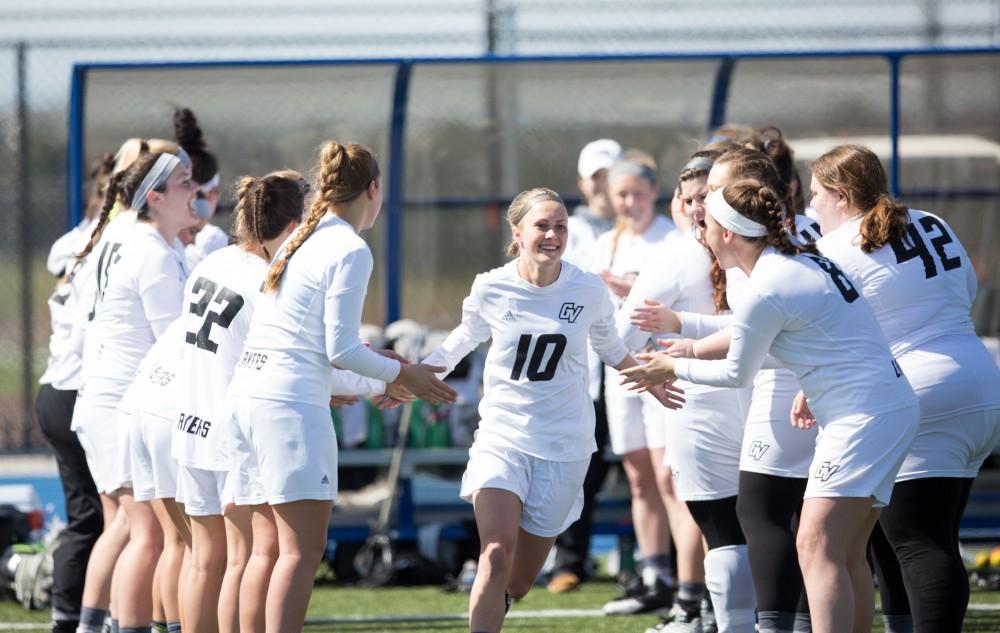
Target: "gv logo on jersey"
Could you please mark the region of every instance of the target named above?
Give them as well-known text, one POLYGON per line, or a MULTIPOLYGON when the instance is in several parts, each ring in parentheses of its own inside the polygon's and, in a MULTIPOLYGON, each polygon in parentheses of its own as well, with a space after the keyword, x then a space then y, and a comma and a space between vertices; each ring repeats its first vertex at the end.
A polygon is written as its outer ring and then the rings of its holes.
POLYGON ((558 319, 565 320, 570 323, 575 323, 585 306, 579 305, 579 306, 572 302, 567 302, 561 305, 558 319))
POLYGON ((756 461, 759 461, 770 447, 770 445, 762 443, 761 441, 753 441, 747 455, 756 461))
POLYGON ((822 480, 824 482, 828 481, 840 468, 840 466, 832 464, 828 461, 822 463, 816 472, 815 477, 822 480))

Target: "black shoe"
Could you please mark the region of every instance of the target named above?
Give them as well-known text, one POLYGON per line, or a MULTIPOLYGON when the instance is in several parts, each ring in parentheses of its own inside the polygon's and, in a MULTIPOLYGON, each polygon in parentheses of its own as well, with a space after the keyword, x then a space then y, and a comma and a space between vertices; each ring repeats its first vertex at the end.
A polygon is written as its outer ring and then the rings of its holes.
POLYGON ((667 612, 671 607, 673 595, 672 590, 658 579, 653 586, 645 588, 642 592, 635 595, 624 595, 605 604, 602 609, 604 615, 625 615, 642 614, 658 612, 667 612))
POLYGON ((700 607, 703 633, 718 633, 718 628, 712 603, 710 597, 707 596, 702 599, 700 607))
POLYGON ((678 599, 674 601, 673 606, 668 614, 662 618, 660 623, 646 630, 645 633, 703 633, 700 606, 699 601, 687 601, 678 599))

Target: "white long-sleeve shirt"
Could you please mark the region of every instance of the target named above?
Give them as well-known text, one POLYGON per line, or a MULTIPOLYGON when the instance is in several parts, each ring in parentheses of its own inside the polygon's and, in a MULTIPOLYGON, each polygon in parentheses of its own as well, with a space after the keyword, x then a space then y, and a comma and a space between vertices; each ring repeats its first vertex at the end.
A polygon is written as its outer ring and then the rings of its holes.
POLYGON ((87 368, 88 394, 92 380, 101 380, 102 390, 111 390, 119 400, 126 386, 131 382, 141 361, 156 340, 180 314, 183 288, 187 275, 179 242, 169 245, 151 224, 137 221, 127 240, 119 250, 120 259, 111 270, 96 317, 88 336, 93 337, 98 348, 91 367, 87 368))
POLYGON ((914 405, 917 398, 894 361, 870 306, 839 268, 827 259, 812 255, 784 256, 769 247, 760 256, 750 276, 745 299, 736 307, 731 328, 731 344, 726 360, 676 359, 676 374, 679 378, 703 384, 734 387, 749 385, 769 354, 794 372, 810 402, 811 409, 821 425, 848 415, 873 415, 914 405))
POLYGON ((479 407, 481 422, 475 441, 509 447, 552 462, 585 459, 597 449, 594 437, 594 408, 588 394, 587 348, 589 344, 605 363, 615 366, 625 359, 628 351, 614 329, 614 305, 601 279, 563 261, 558 279, 546 287, 536 287, 520 277, 515 260, 502 267, 477 276, 462 309, 462 322, 424 362, 447 367, 449 372, 471 351, 492 337, 484 373, 484 395, 479 407))
POLYGON ((333 366, 364 376, 387 382, 395 381, 400 369, 399 362, 376 353, 362 343, 359 334, 363 304, 373 266, 373 260, 369 248, 348 223, 329 212, 289 261, 278 291, 261 295, 255 310, 242 355, 230 386, 231 395, 301 402, 326 406, 333 389, 333 366))
POLYGON ((703 245, 698 242, 693 232, 687 232, 671 241, 669 247, 665 246, 655 250, 643 267, 622 307, 616 314, 617 331, 631 351, 641 350, 661 336, 643 331, 631 324, 630 318, 635 308, 644 306, 644 300, 651 299, 658 301, 673 310, 709 315, 713 315, 715 311, 713 286, 709 277, 711 258, 703 245))

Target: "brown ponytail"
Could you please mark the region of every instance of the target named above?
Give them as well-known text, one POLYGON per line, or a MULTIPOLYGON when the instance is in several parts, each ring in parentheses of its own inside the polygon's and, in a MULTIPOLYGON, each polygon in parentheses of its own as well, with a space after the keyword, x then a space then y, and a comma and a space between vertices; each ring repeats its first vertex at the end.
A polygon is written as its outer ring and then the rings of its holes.
POLYGON ((897 204, 888 193, 887 176, 883 166, 876 154, 866 147, 858 145, 840 145, 825 153, 810 166, 814 177, 823 187, 840 192, 846 199, 850 206, 863 214, 860 229, 862 252, 870 253, 903 236, 909 223, 908 207, 897 204))
POLYGON ((793 242, 786 222, 787 206, 780 193, 756 180, 743 178, 728 185, 723 189, 723 196, 727 203, 741 214, 767 228, 768 234, 762 237, 744 237, 750 242, 763 242, 767 245, 775 247, 780 253, 791 256, 804 253, 819 254, 817 247, 813 243, 805 244, 793 242))
POLYGON ((335 141, 329 141, 321 148, 317 170, 318 194, 302 224, 287 244, 280 258, 271 265, 264 286, 264 292, 276 292, 289 260, 315 229, 324 215, 336 205, 352 201, 364 193, 372 182, 378 182, 380 171, 377 161, 369 149, 359 144, 341 144, 335 141))
POLYGON ((238 181, 236 189, 235 230, 236 243, 248 247, 259 247, 263 252, 266 259, 270 260, 271 255, 263 245, 265 241, 278 237, 291 222, 301 221, 305 193, 301 184, 301 176, 296 173, 294 178, 272 174, 259 178, 245 176, 238 181))

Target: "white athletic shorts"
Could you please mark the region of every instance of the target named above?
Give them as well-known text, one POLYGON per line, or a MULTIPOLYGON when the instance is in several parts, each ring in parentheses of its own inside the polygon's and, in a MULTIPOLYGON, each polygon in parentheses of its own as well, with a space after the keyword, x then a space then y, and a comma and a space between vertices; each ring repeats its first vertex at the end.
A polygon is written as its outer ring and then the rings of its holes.
POLYGON ((897 360, 920 401, 921 421, 915 440, 897 476, 897 481, 934 477, 975 477, 983 462, 1000 440, 1000 370, 977 336, 944 336, 901 355, 897 360))
MULTIPOLYGON (((611 450, 616 454, 621 455, 645 448, 664 448, 666 433, 663 414, 666 409, 651 396, 647 394, 626 393, 619 390, 606 388, 605 393, 605 401, 611 450)), ((616 372, 613 380, 621 380, 616 372)))
POLYGON ((117 421, 118 411, 115 405, 98 404, 86 399, 78 398, 74 412, 73 423, 80 442, 84 450, 89 468, 99 493, 110 495, 118 490, 129 486, 130 482, 121 478, 117 472, 116 466, 120 445, 127 445, 127 437, 120 436, 117 421))
POLYGON ((792 478, 808 478, 818 430, 815 426, 807 430, 794 428, 790 422, 790 413, 793 401, 800 387, 792 372, 786 369, 760 370, 755 378, 751 402, 743 437, 739 470, 743 471, 792 478))
POLYGON ((583 483, 591 459, 566 462, 551 461, 528 455, 513 448, 492 446, 477 441, 469 450, 470 458, 461 483, 461 498, 471 503, 474 491, 488 488, 506 490, 516 495, 522 502, 520 526, 524 531, 539 537, 556 537, 579 518, 583 507, 583 483))
POLYGON ((823 425, 819 431, 809 479, 804 497, 843 497, 860 498, 875 497, 874 507, 883 507, 889 503, 896 476, 915 438, 919 424, 919 407, 915 405, 872 416, 853 416, 839 418, 823 425))
POLYGON ((132 484, 135 501, 144 501, 173 498, 177 496, 177 464, 170 454, 173 420, 154 414, 143 412, 133 413, 129 436, 131 456, 132 484))
POLYGON ((231 491, 227 483, 231 479, 226 471, 215 471, 181 465, 177 466, 177 501, 183 504, 185 512, 191 516, 222 516, 227 505, 233 502, 231 491))
POLYGON ((672 469, 675 494, 681 501, 699 501, 719 499, 735 496, 738 491, 740 453, 744 423, 750 396, 749 389, 714 388, 684 382, 677 385, 685 390, 685 405, 679 410, 663 409, 662 418, 669 438, 664 455, 664 463, 672 469))
POLYGON ((338 450, 329 407, 310 404, 238 396, 234 402, 235 415, 240 434, 244 435, 254 456, 266 503, 273 505, 302 500, 332 500, 336 497, 338 480, 337 476, 338 450))

